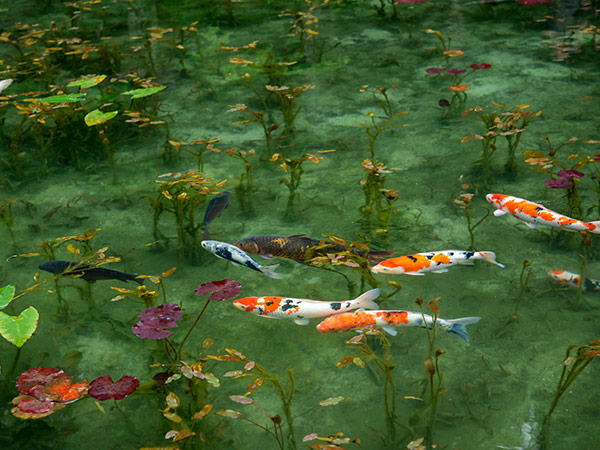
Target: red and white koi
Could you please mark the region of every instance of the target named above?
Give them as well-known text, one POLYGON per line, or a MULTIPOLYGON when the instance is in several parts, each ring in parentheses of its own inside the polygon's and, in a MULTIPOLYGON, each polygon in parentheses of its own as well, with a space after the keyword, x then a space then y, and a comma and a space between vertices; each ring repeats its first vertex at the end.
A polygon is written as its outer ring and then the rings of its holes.
POLYGON ((256 297, 248 297, 236 300, 232 304, 241 310, 263 317, 278 319, 285 318, 293 319, 298 325, 306 325, 309 323, 308 319, 328 316, 359 308, 372 309, 376 309, 380 307, 374 301, 380 294, 380 289, 373 289, 364 293, 355 299, 351 300, 329 302, 316 300, 293 298, 272 296, 256 297))
POLYGON ((371 272, 378 273, 418 275, 423 275, 427 272, 440 273, 448 272, 448 267, 460 264, 465 265, 474 265, 473 260, 483 260, 502 267, 505 266, 495 261, 496 256, 494 252, 486 251, 477 252, 473 251, 451 250, 420 253, 387 259, 383 261, 371 268, 371 272))
MULTIPOLYGON (((377 310, 373 311, 358 311, 340 314, 328 317, 316 326, 317 330, 321 332, 341 332, 361 329, 367 331, 375 326, 378 326, 388 333, 394 336, 397 334, 395 327, 402 326, 427 328, 432 329, 434 321, 432 316, 424 315, 420 313, 397 310, 377 310)), ((477 322, 482 318, 478 317, 466 317, 455 319, 447 320, 439 318, 436 321, 436 327, 461 337, 468 345, 469 337, 465 326, 477 322)))
POLYGON ((600 221, 587 222, 565 216, 561 214, 548 209, 542 205, 520 198, 508 195, 500 194, 486 194, 487 201, 497 208, 494 212, 494 216, 499 216, 509 213, 515 217, 523 221, 529 228, 534 229, 539 225, 544 225, 559 228, 568 231, 588 231, 592 233, 600 234, 600 221))
MULTIPOLYGON (((549 273, 550 277, 557 282, 562 285, 572 287, 579 287, 581 282, 581 276, 578 274, 570 272, 563 270, 550 270, 549 273)), ((600 280, 591 279, 586 277, 584 284, 585 291, 600 292, 600 280)))

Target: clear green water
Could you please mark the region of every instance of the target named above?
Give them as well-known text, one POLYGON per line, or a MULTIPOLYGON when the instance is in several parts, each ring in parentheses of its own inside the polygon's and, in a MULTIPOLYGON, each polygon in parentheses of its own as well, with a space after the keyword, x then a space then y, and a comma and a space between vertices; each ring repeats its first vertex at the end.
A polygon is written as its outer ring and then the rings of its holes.
MULTIPOLYGON (((63 33, 95 43, 110 35, 122 54, 119 71, 92 55, 85 60, 56 58, 47 78, 15 67, 16 46, 0 45, 3 77, 16 80, 1 96, 45 90, 86 74, 153 76, 132 46, 143 45, 147 27, 176 28, 199 21, 185 45, 187 75, 181 73, 176 48, 164 39, 178 37, 174 30, 152 45, 156 82, 168 87, 148 102, 160 103, 157 118, 168 122, 171 140, 188 142, 216 137, 220 148, 254 149, 252 191, 236 190, 243 162, 206 150, 203 171, 233 193, 228 210, 210 225, 212 238, 228 242, 256 234, 305 235, 318 239, 328 232, 352 242, 370 233, 373 248, 394 250, 397 255, 470 246, 464 212, 452 202, 462 192, 474 193, 473 213, 481 218, 488 191, 517 195, 566 213, 565 192, 544 187, 548 174, 530 170, 520 154, 525 150, 547 151, 544 139, 580 141, 560 150, 555 158, 566 165, 568 154, 593 156, 600 149, 581 140, 598 140, 598 53, 591 48, 592 34, 574 33, 573 40, 580 50, 560 62, 547 42, 547 31, 558 26, 538 21, 553 11, 545 7, 525 7, 508 0, 495 6, 474 2, 438 1, 413 6, 398 5, 399 21, 376 13, 377 2, 343 2, 318 8, 319 33, 301 54, 297 37, 286 36, 291 19, 279 13, 308 9, 303 2, 235 2, 232 23, 224 3, 105 0, 76 15, 78 29, 63 33), (226 110, 241 102, 260 112, 266 108, 239 78, 248 71, 258 93, 266 99, 268 79, 259 69, 228 64, 231 56, 262 62, 271 51, 277 61, 293 62, 280 81, 289 86, 315 85, 298 99, 297 132, 285 138, 279 105, 271 98, 268 105, 280 128, 273 133, 273 151, 290 158, 333 148, 318 165, 306 162, 293 212, 287 209, 288 192, 277 164, 260 161, 266 143, 259 123, 232 125, 251 116, 226 110), (460 111, 493 102, 509 107, 525 104, 542 113, 522 135, 515 174, 504 173, 505 143, 500 139, 486 190, 476 163, 481 157, 480 140, 460 141, 463 137, 486 131, 473 112, 465 117, 460 111), (368 123, 370 111, 380 120, 384 112, 369 88, 394 86, 388 92, 394 113, 408 111, 394 123, 409 125, 382 133, 375 145, 376 159, 394 170, 387 174, 386 186, 399 192, 387 225, 359 211, 365 201, 359 181, 366 176, 359 163, 369 157, 367 134, 356 122, 368 123), (445 112, 438 105, 439 98, 451 99, 448 82, 425 72, 428 67, 466 67, 484 62, 492 65, 464 79, 471 87, 464 105, 445 112), (462 55, 445 62, 436 37, 419 30, 438 29, 462 55), (243 46, 257 40, 257 50, 232 53, 218 48, 243 46), (386 225, 388 233, 373 233, 386 225)), ((598 337, 598 296, 555 287, 546 276, 549 269, 580 271, 584 249, 578 234, 526 228, 513 217, 490 217, 475 230, 476 249, 496 252, 505 269, 484 263, 420 277, 376 276, 385 295, 392 291, 385 281, 398 281, 404 289, 383 303, 383 308, 416 310, 415 298, 439 298, 440 317, 482 316, 481 322, 469 326, 471 345, 441 331, 436 345, 447 352, 440 359, 444 388, 433 438, 439 449, 537 448, 535 434, 551 403, 567 346, 587 343, 598 337), (520 290, 519 278, 524 260, 531 261, 532 274, 518 310, 518 320, 511 320, 520 290)), ((33 304, 40 312, 39 327, 9 374, 16 347, 0 341, 3 410, 0 419, 2 448, 134 448, 176 445, 180 448, 278 448, 274 439, 249 423, 215 415, 216 410, 235 409, 268 428, 269 419, 252 406, 235 404, 227 396, 244 394, 251 379, 222 378, 224 372, 241 368, 236 363, 217 363, 210 368, 221 380, 221 388, 208 387, 208 401, 215 409, 193 429, 206 435, 209 443, 195 437, 172 444, 164 439, 165 432, 183 427, 162 417, 166 392, 156 394, 147 386, 160 369, 149 365, 169 362, 161 342, 141 340, 130 331, 144 305, 128 301, 112 302, 118 281, 101 281, 91 287, 82 280, 60 280, 67 311, 59 306, 53 283, 24 296, 4 311, 14 315, 33 304), (22 421, 10 415, 10 400, 18 394, 13 385, 20 372, 39 366, 63 369, 76 380, 135 374, 146 387, 117 404, 105 401, 103 414, 88 397, 38 421, 22 421)), ((165 281, 168 302, 181 304, 184 314, 171 340, 179 344, 205 303, 193 290, 206 281, 232 278, 243 284, 242 296, 273 295, 330 300, 350 298, 343 277, 277 257, 281 281, 226 263, 199 249, 196 258, 178 259, 173 239, 167 247, 152 246, 152 211, 144 195, 155 195, 157 175, 198 168, 196 159, 185 152, 165 160, 165 129, 124 123, 128 103, 120 99, 105 109, 122 111, 106 131, 116 152, 112 169, 100 147, 99 156, 85 155, 77 165, 55 159, 78 139, 70 127, 63 148, 50 148, 47 172, 40 161, 40 143, 22 136, 12 148, 14 130, 23 118, 6 104, 2 133, 2 200, 18 199, 13 209, 14 247, 6 227, 1 227, 1 285, 14 283, 19 291, 31 285, 41 258, 10 257, 39 250, 39 243, 101 227, 91 245, 123 260, 110 268, 154 276, 176 265, 177 271, 165 281)), ((182 358, 193 363, 207 337, 215 339, 210 354, 226 347, 237 349, 278 376, 287 388, 286 369, 292 369, 297 383, 291 411, 298 416, 325 398, 341 395, 347 399, 336 406, 316 409, 294 421, 296 448, 307 448, 301 437, 313 432, 325 437, 339 431, 361 440, 364 449, 405 448, 409 441, 425 435, 429 405, 424 364, 429 346, 424 329, 401 329, 391 338, 397 408, 396 443, 390 443, 384 415, 383 375, 372 366, 335 368, 336 363, 353 350, 344 342, 354 334, 319 334, 314 327, 260 318, 237 311, 226 301, 211 304, 187 343, 182 358)), ((547 444, 552 449, 597 449, 598 418, 597 364, 592 362, 567 391, 553 414, 547 444)), ((0 2, 2 28, 15 39, 26 32, 13 30, 14 24, 64 24, 74 12, 60 2, 0 2)), ((600 217, 591 164, 579 187, 586 219, 600 217)), ((283 414, 278 394, 267 382, 252 397, 269 415, 283 414)), ((182 399, 181 414, 187 420, 196 410, 181 378, 168 386, 182 399)), ((587 251, 587 276, 599 278, 597 239, 587 251)), ((594 24, 594 13, 587 8, 569 19, 570 24, 594 24)), ((164 235, 175 237, 175 222, 165 214, 158 223, 164 235)), ((100 90, 92 87, 83 105, 87 111, 99 106, 100 90)), ((37 51, 52 44, 41 41, 30 46, 37 51)), ((345 275, 358 282, 356 274, 343 268, 345 275)), ((71 258, 63 247, 56 258, 71 258)))

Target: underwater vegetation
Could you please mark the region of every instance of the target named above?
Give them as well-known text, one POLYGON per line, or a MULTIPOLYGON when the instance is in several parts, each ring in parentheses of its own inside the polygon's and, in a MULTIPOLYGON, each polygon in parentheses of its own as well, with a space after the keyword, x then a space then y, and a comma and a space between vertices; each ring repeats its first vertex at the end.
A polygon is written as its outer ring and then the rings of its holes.
POLYGON ((11 449, 137 448, 142 449, 292 449, 596 448, 598 427, 597 376, 600 265, 600 160, 598 68, 598 0, 490 0, 458 2, 447 0, 261 0, 227 1, 83 0, 53 2, 0 0, 0 398, 0 448, 11 449))

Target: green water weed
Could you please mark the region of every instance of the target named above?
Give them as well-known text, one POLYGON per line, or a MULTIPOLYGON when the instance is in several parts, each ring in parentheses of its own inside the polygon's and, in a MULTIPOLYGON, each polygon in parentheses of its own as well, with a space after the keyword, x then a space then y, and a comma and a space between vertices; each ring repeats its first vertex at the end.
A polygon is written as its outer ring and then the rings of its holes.
POLYGON ((261 160, 265 161, 269 159, 273 153, 272 148, 272 133, 279 128, 279 124, 271 122, 270 124, 267 124, 264 112, 250 110, 245 104, 237 104, 226 112, 232 112, 239 111, 248 113, 253 116, 253 119, 249 119, 231 123, 234 125, 243 124, 255 122, 261 124, 265 138, 265 151, 261 155, 261 160))
POLYGON ((302 108, 302 105, 297 105, 296 102, 301 95, 308 90, 312 90, 316 87, 311 84, 307 84, 298 87, 266 85, 265 88, 276 95, 279 100, 283 117, 284 125, 283 135, 288 136, 296 131, 295 120, 299 112, 302 108))
POLYGON ((356 124, 364 128, 369 144, 369 157, 371 160, 375 160, 375 148, 377 140, 381 134, 392 129, 405 127, 409 124, 395 125, 393 123, 396 119, 409 113, 407 112, 399 112, 383 120, 376 120, 376 116, 372 111, 365 115, 370 118, 371 124, 366 124, 356 121, 356 124))

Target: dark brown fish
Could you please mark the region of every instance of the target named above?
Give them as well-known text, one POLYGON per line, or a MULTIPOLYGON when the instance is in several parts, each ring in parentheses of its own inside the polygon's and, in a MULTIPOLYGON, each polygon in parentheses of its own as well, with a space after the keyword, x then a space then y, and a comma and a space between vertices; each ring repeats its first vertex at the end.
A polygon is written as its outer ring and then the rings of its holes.
MULTIPOLYGON (((331 243, 327 249, 315 252, 310 250, 314 247, 320 244, 320 240, 312 239, 304 235, 283 236, 273 235, 256 235, 239 240, 234 245, 246 252, 260 255, 268 258, 273 256, 282 257, 294 260, 301 263, 305 263, 307 259, 327 253, 334 253, 346 251, 346 247, 342 245, 331 243)), ((395 252, 387 251, 370 251, 367 258, 371 264, 376 264, 390 257, 395 252)), ((362 256, 366 251, 352 248, 352 251, 362 256)))
POLYGON ((126 282, 130 280, 142 285, 144 281, 136 275, 105 268, 101 267, 94 267, 89 265, 66 261, 54 260, 43 262, 38 268, 56 274, 63 274, 66 276, 75 276, 83 279, 89 283, 94 283, 99 280, 107 280, 114 279, 126 282))
POLYGON ((208 227, 211 222, 215 219, 219 217, 228 206, 230 193, 226 191, 222 194, 210 200, 207 206, 204 217, 203 221, 204 225, 204 240, 209 240, 209 231, 208 227))

